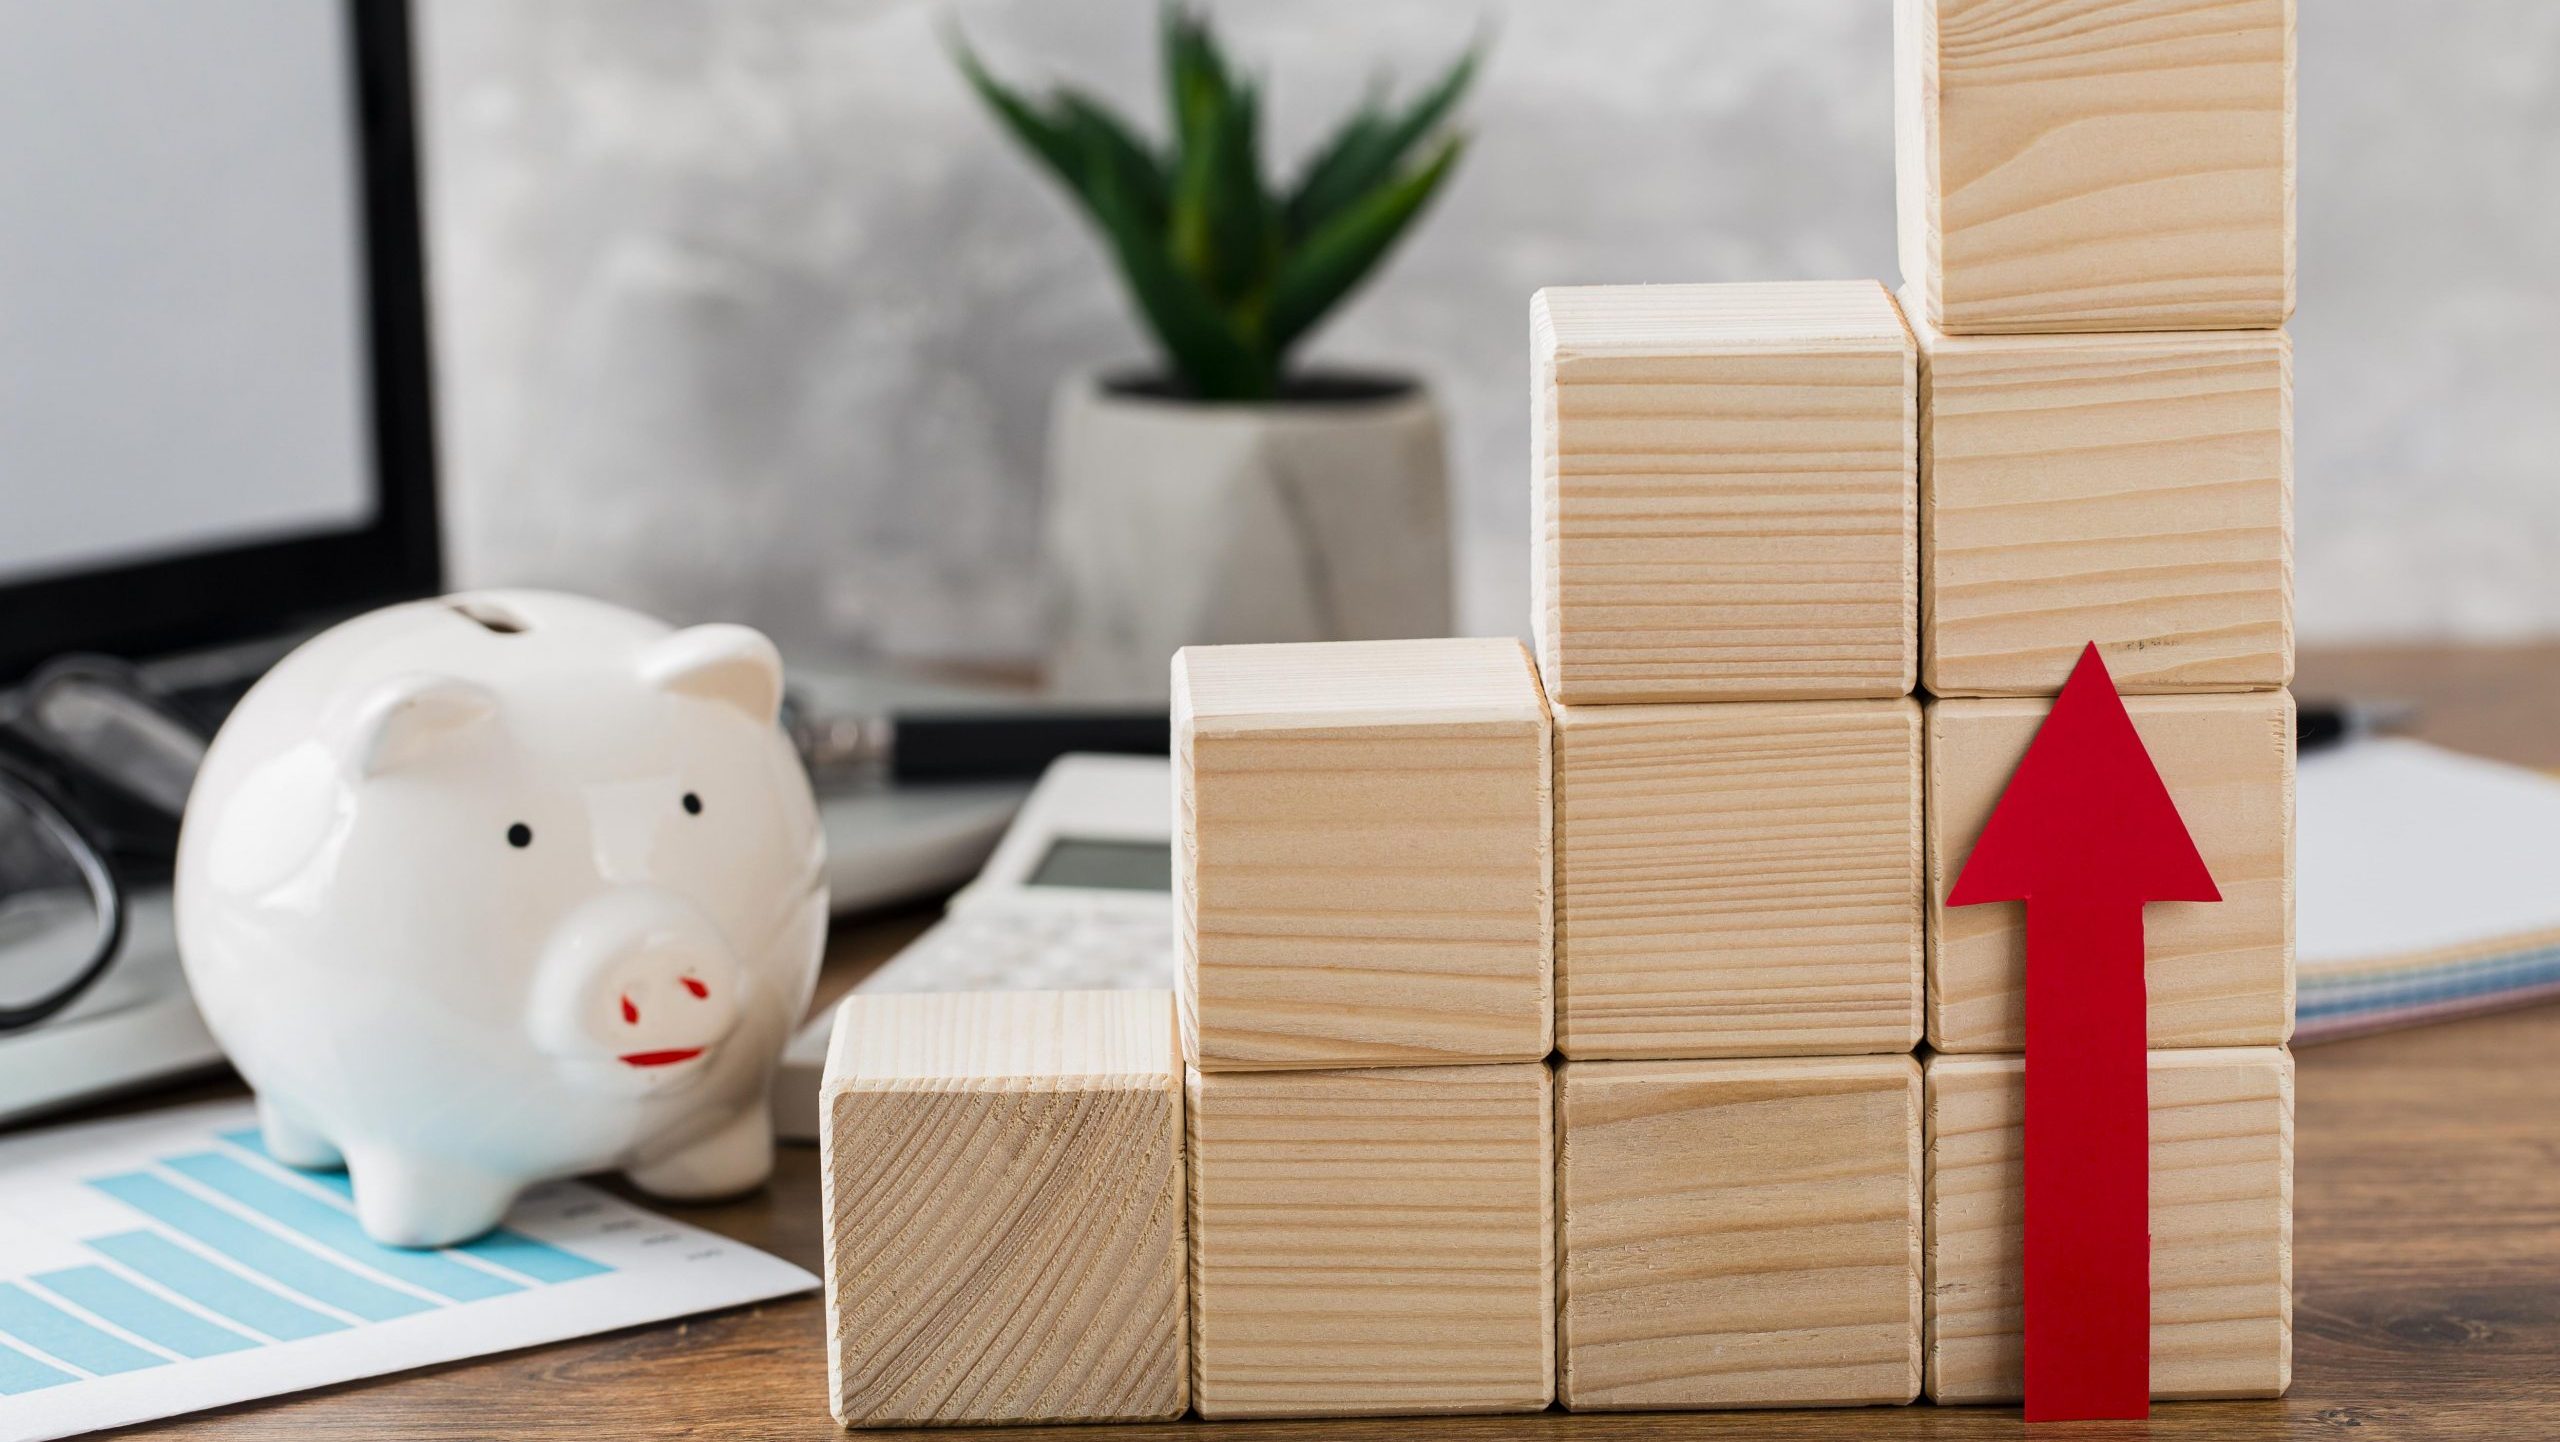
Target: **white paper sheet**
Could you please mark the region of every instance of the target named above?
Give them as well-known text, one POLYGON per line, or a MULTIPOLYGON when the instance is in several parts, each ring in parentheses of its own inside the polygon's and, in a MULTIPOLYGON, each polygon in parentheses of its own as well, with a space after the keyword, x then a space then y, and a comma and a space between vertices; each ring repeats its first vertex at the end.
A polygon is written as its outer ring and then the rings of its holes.
POLYGON ((2305 985, 2327 972, 2354 970, 2420 954, 2560 929, 2560 781, 2530 770, 2456 753, 2413 740, 2386 738, 2355 742, 2302 757, 2297 776, 2297 965, 2305 985))
POLYGON ((463 1247, 428 1253, 375 1247, 354 1224, 343 1173, 302 1173, 269 1160, 257 1143, 251 1106, 231 1101, 0 1139, 0 1440, 58 1437, 797 1293, 819 1285, 809 1272, 725 1238, 657 1215, 579 1183, 551 1183, 529 1191, 499 1232, 463 1247))

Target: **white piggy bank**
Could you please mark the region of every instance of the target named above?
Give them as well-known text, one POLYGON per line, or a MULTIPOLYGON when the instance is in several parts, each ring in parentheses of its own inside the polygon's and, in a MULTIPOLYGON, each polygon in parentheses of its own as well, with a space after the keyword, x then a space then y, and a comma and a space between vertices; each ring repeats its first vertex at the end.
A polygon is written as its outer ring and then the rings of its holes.
POLYGON ((336 626, 294 651, 245 696, 212 745, 185 810, 174 885, 179 944, 190 983, 212 1030, 255 1091, 267 1147, 297 1167, 347 1166, 364 1230, 390 1245, 448 1245, 494 1226, 523 1187, 547 1178, 618 1168, 643 1190, 684 1199, 735 1193, 763 1182, 773 1162, 766 1093, 782 1045, 810 999, 824 935, 823 841, 806 775, 775 723, 782 676, 775 648, 754 630, 719 624, 676 631, 631 611, 562 594, 486 592, 394 606, 336 626))

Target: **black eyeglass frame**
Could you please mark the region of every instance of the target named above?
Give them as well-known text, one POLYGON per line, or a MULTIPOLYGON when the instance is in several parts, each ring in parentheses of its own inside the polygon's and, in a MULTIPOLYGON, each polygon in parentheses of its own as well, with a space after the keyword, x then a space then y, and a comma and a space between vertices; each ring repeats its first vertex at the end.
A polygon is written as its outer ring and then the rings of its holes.
POLYGON ((92 954, 61 984, 25 1004, 0 1004, 0 1035, 27 1029, 59 1013, 95 985, 119 954, 127 928, 126 886, 108 847, 102 844, 77 807, 38 766, 23 756, 24 745, 0 735, 0 789, 60 845, 85 880, 100 920, 92 954))
POLYGON ((65 682, 114 693, 128 706, 149 711, 204 743, 213 729, 146 680, 134 667, 110 657, 74 654, 57 658, 22 686, 0 693, 0 785, 65 852, 88 886, 100 920, 96 951, 61 985, 22 1005, 0 1004, 0 1036, 28 1028, 62 1011, 100 980, 118 955, 127 929, 129 890, 134 883, 166 878, 174 862, 178 815, 139 797, 128 784, 79 755, 41 720, 43 693, 65 682))

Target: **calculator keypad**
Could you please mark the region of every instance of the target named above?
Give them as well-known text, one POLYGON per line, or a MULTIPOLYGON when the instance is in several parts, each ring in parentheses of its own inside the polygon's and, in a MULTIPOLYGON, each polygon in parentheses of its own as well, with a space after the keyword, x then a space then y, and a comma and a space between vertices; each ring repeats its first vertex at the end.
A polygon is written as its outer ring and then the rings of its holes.
POLYGON ((1052 907, 1028 908, 978 907, 946 916, 855 988, 863 992, 957 992, 961 991, 1169 989, 1175 984, 1171 906, 1161 912, 1135 913, 1119 909, 1065 910, 1052 907))

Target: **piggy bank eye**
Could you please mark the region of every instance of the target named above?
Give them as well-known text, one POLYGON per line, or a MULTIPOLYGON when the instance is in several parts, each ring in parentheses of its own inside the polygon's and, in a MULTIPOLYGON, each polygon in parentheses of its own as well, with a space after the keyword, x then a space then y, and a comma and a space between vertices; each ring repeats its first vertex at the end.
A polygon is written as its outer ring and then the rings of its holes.
POLYGON ((697 793, 689 791, 682 796, 682 807, 688 815, 700 815, 703 810, 703 802, 697 793))
POLYGON ((509 826, 506 836, 508 843, 513 847, 519 849, 528 848, 533 839, 532 829, 526 824, 519 821, 509 826))

